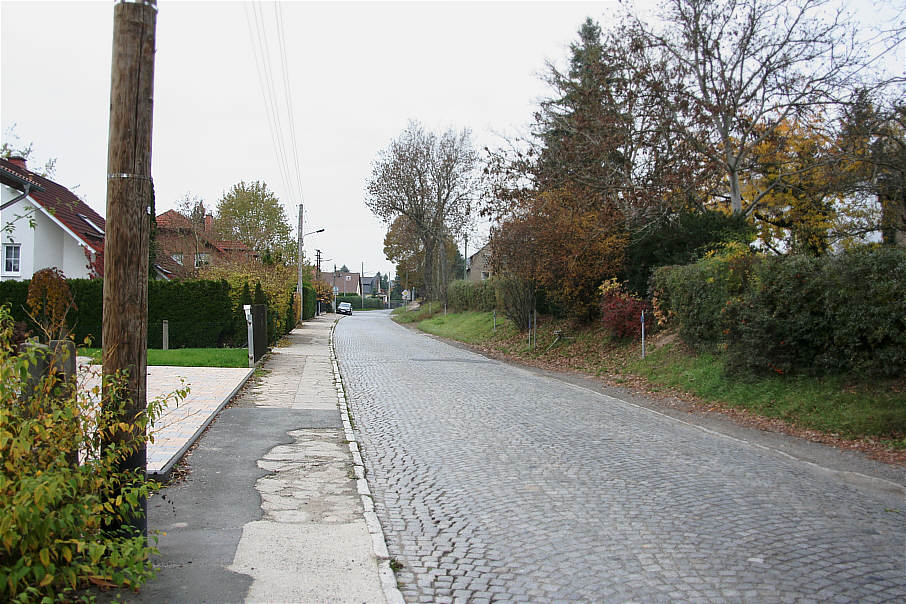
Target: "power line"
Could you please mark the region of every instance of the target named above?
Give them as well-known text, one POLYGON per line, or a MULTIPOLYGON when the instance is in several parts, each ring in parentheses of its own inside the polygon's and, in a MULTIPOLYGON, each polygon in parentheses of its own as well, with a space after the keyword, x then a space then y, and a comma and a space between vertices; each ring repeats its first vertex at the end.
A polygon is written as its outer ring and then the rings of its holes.
POLYGON ((264 102, 265 113, 272 141, 272 147, 285 188, 287 185, 286 166, 281 154, 281 148, 277 141, 277 134, 273 109, 269 92, 271 88, 268 84, 265 75, 266 71, 265 64, 267 60, 267 53, 261 41, 260 29, 258 25, 259 21, 256 6, 248 2, 244 6, 255 63, 260 88, 264 102), (254 18, 254 26, 253 20, 249 13, 250 7, 254 18))
POLYGON ((245 10, 258 77, 276 161, 291 206, 299 205, 303 201, 301 171, 296 136, 294 115, 285 40, 285 28, 282 10, 278 4, 274 2, 274 21, 277 32, 277 36, 268 36, 267 21, 259 1, 245 4, 245 10), (271 57, 271 48, 268 41, 271 37, 275 38, 280 62, 283 89, 282 99, 285 105, 287 129, 283 127, 284 122, 279 93, 271 57), (291 138, 288 146, 285 137, 291 138))
POLYGON ((284 83, 284 90, 286 101, 287 112, 290 129, 289 133, 292 146, 294 172, 296 176, 300 203, 304 202, 301 175, 301 164, 297 147, 297 139, 294 121, 294 105, 292 101, 292 88, 289 76, 288 63, 286 51, 286 46, 285 29, 282 8, 279 3, 275 3, 275 20, 277 25, 278 37, 284 83))

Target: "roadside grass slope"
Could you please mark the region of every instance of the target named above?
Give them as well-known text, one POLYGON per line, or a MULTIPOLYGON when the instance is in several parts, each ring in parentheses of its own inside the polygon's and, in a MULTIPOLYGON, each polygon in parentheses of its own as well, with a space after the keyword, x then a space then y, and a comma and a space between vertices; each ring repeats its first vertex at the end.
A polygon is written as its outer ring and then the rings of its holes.
POLYGON ((498 314, 495 331, 493 313, 471 311, 444 315, 442 305, 424 305, 415 312, 403 310, 395 312, 394 319, 402 323, 416 323, 419 329, 435 335, 467 343, 484 352, 551 369, 573 371, 600 377, 612 385, 637 387, 650 392, 671 394, 692 402, 710 404, 750 413, 762 418, 780 420, 795 432, 814 431, 826 436, 823 440, 830 442, 840 439, 868 441, 887 451, 906 451, 906 380, 865 380, 855 376, 804 376, 735 374, 727 371, 723 360, 718 354, 694 354, 669 333, 660 334, 650 342, 648 356, 641 360, 639 343, 615 340, 605 329, 597 325, 581 325, 569 320, 539 317, 536 346, 530 347, 527 334, 518 332, 510 321, 498 314))

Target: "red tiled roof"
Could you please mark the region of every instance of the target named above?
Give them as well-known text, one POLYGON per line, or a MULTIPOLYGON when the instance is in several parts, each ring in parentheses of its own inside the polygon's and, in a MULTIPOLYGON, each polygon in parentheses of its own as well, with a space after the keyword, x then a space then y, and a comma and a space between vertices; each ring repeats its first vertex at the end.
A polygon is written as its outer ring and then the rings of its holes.
POLYGON ((227 240, 212 240, 211 243, 220 250, 226 252, 249 252, 252 250, 244 243, 239 241, 227 240))
POLYGON ((182 229, 190 229, 191 225, 189 221, 185 216, 174 210, 169 210, 156 216, 156 220, 158 228, 163 229, 175 230, 182 229))
MULTIPOLYGON (((43 187, 43 191, 32 190, 28 195, 76 235, 82 242, 98 253, 103 253, 103 243, 105 224, 105 219, 65 187, 32 172, 4 159, 0 159, 0 168, 20 178, 43 187), (93 227, 92 223, 98 228, 100 232, 93 227)), ((19 188, 22 187, 11 182, 6 183, 19 188)))
MULTIPOLYGON (((156 220, 158 229, 175 231, 182 230, 191 230, 192 226, 188 218, 175 210, 171 209, 156 216, 156 220)), ((233 240, 216 240, 212 237, 213 233, 206 231, 199 233, 203 240, 222 253, 241 252, 249 252, 253 251, 247 245, 242 242, 233 240)))

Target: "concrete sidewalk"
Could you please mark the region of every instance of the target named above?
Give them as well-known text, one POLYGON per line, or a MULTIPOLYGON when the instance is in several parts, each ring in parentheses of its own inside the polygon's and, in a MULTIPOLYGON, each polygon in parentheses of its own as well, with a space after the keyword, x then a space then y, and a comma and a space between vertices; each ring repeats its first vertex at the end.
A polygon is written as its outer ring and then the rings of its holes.
MULTIPOLYGON (((147 474, 161 481, 167 481, 173 468, 221 410, 247 381, 253 373, 252 369, 242 368, 195 367, 149 366, 147 370, 147 400, 162 399, 171 395, 178 389, 189 387, 189 392, 185 399, 180 401, 168 398, 162 413, 153 426, 154 442, 147 445, 147 474)), ((80 379, 79 388, 90 392, 100 385, 101 365, 88 365, 84 357, 79 360, 80 379)))
POLYGON ((190 469, 186 480, 171 486, 149 501, 149 528, 162 532, 159 537, 158 576, 129 598, 129 602, 402 602, 387 557, 383 535, 377 523, 351 427, 340 411, 345 412, 345 403, 330 345, 334 316, 328 315, 307 322, 289 335, 290 346, 275 348, 262 368, 265 372, 222 410, 186 458, 190 469))

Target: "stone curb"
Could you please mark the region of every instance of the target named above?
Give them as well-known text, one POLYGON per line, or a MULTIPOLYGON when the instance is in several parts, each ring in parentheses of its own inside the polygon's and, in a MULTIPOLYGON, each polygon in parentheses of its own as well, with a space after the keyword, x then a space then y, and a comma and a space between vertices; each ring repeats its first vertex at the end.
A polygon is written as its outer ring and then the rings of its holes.
POLYGON ((333 369, 339 407, 348 446, 353 458, 353 467, 356 479, 356 486, 365 510, 364 515, 366 525, 372 540, 374 554, 378 559, 378 568, 381 585, 388 604, 406 604, 397 585, 397 579, 390 565, 390 558, 384 534, 378 518, 374 510, 374 502, 365 475, 365 467, 351 421, 351 413, 348 406, 334 347, 334 333, 338 319, 331 325, 329 340, 330 359, 333 369))
POLYGON ((221 402, 217 407, 202 423, 194 433, 184 444, 159 471, 151 472, 147 472, 147 477, 164 483, 169 482, 173 470, 186 453, 195 443, 223 409, 233 398, 254 374, 255 368, 249 368, 249 370, 236 386, 221 402))

